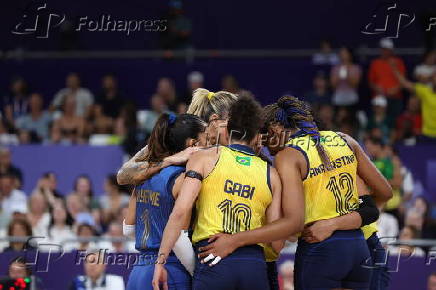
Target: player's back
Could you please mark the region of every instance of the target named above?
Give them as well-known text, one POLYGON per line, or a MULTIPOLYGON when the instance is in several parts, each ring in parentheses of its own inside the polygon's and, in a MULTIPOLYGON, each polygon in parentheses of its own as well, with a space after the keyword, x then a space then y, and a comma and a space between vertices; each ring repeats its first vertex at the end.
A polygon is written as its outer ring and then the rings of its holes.
POLYGON ((311 223, 318 220, 327 219, 346 214, 354 210, 358 207, 358 197, 356 181, 357 171, 357 160, 354 153, 343 138, 338 133, 331 131, 320 131, 320 145, 322 145, 329 159, 328 164, 324 164, 318 151, 315 142, 310 135, 304 135, 292 137, 286 145, 302 152, 308 163, 308 172, 306 177, 303 182, 305 197, 305 224, 311 223))
POLYGON ((142 184, 135 187, 136 199, 136 249, 140 251, 145 250, 157 250, 159 249, 164 230, 174 205, 175 200, 172 194, 172 187, 176 177, 184 171, 186 167, 176 166, 171 166, 162 170, 151 178, 146 181, 142 184))
POLYGON ((255 156, 254 151, 248 146, 233 144, 234 145, 220 147, 220 156, 214 168, 207 177, 204 178, 199 196, 196 203, 196 219, 193 237, 193 243, 209 238, 212 235, 220 232, 231 233, 247 230, 254 229, 261 226, 265 221, 265 212, 272 200, 272 195, 269 183, 269 165, 259 157, 255 156))

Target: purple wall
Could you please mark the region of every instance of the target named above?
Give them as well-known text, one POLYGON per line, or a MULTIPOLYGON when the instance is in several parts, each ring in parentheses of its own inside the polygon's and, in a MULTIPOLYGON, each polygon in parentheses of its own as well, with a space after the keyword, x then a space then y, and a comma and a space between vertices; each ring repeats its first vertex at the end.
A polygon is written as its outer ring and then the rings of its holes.
POLYGON ((94 193, 99 194, 103 193, 103 183, 106 176, 112 173, 116 173, 122 163, 122 159, 123 153, 121 148, 117 146, 85 146, 87 145, 73 146, 41 145, 27 145, 25 146, 15 146, 11 147, 13 164, 18 167, 23 171, 24 181, 23 189, 28 195, 33 190, 42 174, 49 171, 56 172, 58 179, 58 187, 61 193, 68 194, 72 189, 75 178, 81 174, 87 174, 93 182, 94 193))
MULTIPOLYGON (((391 281, 389 289, 394 290, 426 289, 426 283, 428 275, 436 270, 436 260, 428 260, 424 258, 414 258, 400 257, 400 260, 396 257, 390 257, 389 262, 391 273, 391 281)), ((51 290, 66 289, 76 275, 83 275, 83 266, 76 263, 78 260, 76 253, 68 253, 60 257, 53 253, 48 266, 48 272, 39 272, 35 275, 42 280, 44 286, 43 290, 51 290)), ((106 272, 123 276, 126 282, 131 269, 123 265, 108 265, 106 272)), ((0 276, 7 273, 7 266, 10 260, 18 254, 9 252, 0 254, 0 276)), ((36 268, 41 270, 46 269, 47 263, 47 254, 40 254, 36 268)), ((287 259, 293 259, 293 255, 282 255, 279 263, 287 259)), ((34 254, 29 254, 28 261, 34 261, 34 254)))

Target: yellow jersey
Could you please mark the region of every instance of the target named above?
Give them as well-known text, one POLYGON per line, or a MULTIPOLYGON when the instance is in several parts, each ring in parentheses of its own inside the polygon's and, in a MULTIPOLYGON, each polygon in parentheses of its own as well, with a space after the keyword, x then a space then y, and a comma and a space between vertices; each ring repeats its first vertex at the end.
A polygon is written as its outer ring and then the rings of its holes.
POLYGON ((362 227, 361 229, 364 235, 364 238, 367 239, 373 234, 378 231, 377 222, 377 221, 362 227))
POLYGON ((298 150, 303 153, 307 161, 308 167, 308 173, 303 183, 305 198, 305 224, 309 224, 318 220, 328 219, 347 214, 358 208, 359 204, 356 180, 357 172, 357 161, 354 153, 343 138, 335 132, 329 131, 320 131, 320 142, 329 157, 330 165, 328 169, 323 163, 315 145, 315 141, 308 135, 296 135, 288 141, 287 146, 298 150))
MULTIPOLYGON (((266 222, 266 210, 272 201, 272 194, 270 182, 270 166, 263 160, 255 155, 254 151, 250 147, 237 144, 233 144, 229 146, 220 146, 220 156, 214 168, 208 176, 203 179, 201 189, 196 202, 196 211, 192 241, 196 243, 218 233, 226 233, 233 234, 242 231, 254 229, 263 226, 266 222)), ((274 253, 273 249, 264 250, 270 260, 274 258, 270 252, 274 253)))

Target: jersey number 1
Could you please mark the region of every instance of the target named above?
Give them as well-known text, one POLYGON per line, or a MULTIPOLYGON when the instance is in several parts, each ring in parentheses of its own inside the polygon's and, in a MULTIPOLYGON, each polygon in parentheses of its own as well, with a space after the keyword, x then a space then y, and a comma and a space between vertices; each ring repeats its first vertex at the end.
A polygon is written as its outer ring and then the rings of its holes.
POLYGON ((350 203, 353 196, 353 192, 354 188, 353 184, 354 182, 352 176, 348 173, 342 173, 337 176, 331 176, 329 182, 326 188, 333 193, 335 199, 336 205, 336 212, 342 215, 349 213, 352 210, 354 210, 354 208, 350 203))
POLYGON ((217 206, 222 211, 223 215, 223 228, 224 232, 229 233, 235 233, 241 231, 241 226, 243 230, 250 230, 251 214, 251 208, 245 204, 241 203, 237 203, 232 208, 232 200, 226 199, 217 206))

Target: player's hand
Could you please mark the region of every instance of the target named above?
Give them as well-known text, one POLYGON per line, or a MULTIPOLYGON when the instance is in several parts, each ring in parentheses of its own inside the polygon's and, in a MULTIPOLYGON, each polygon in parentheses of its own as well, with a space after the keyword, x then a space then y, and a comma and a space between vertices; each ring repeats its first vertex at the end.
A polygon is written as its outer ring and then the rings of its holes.
POLYGON ((164 161, 166 164, 173 165, 181 165, 186 164, 192 154, 202 149, 203 148, 199 147, 195 146, 196 147, 189 147, 182 151, 178 153, 171 156, 165 158, 164 161))
POLYGON ((154 274, 152 282, 153 290, 159 290, 161 289, 168 290, 167 279, 167 272, 163 264, 156 264, 155 267, 154 274), (160 287, 161 285, 162 287, 162 288, 160 287))
POLYGON ((209 266, 213 266, 233 252, 237 247, 237 246, 232 235, 223 233, 219 233, 210 237, 208 241, 210 243, 206 246, 198 248, 200 252, 198 256, 201 260, 202 263, 209 263, 209 266))
POLYGON ((334 225, 332 221, 327 219, 328 220, 321 220, 317 221, 313 224, 311 226, 307 227, 303 230, 302 237, 306 242, 310 243, 314 243, 321 242, 328 238, 332 235, 335 230, 335 229, 334 225))

